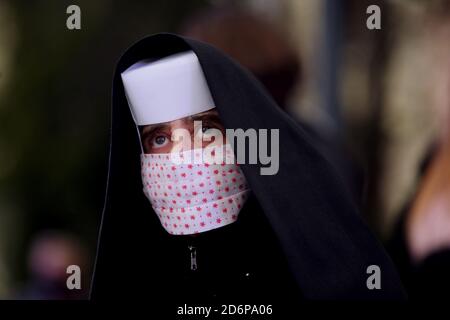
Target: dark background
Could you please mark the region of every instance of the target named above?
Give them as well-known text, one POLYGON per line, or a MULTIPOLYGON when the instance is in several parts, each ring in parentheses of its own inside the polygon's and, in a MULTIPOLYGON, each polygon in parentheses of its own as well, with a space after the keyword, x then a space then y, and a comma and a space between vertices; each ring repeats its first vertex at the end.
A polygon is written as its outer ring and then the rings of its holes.
MULTIPOLYGON (((413 191, 417 176, 417 167, 438 131, 440 114, 438 108, 433 108, 433 89, 430 84, 439 65, 433 54, 442 46, 442 41, 429 39, 441 24, 448 24, 448 16, 441 13, 446 1, 360 1, 356 0, 212 1, 112 1, 19 1, 1 0, 0 5, 0 298, 19 298, 28 294, 39 272, 33 253, 33 247, 41 239, 52 239, 74 253, 75 264, 82 264, 85 280, 81 296, 85 298, 93 262, 106 183, 111 84, 115 63, 128 46, 144 36, 159 32, 181 32, 183 24, 201 9, 218 8, 225 5, 245 9, 273 23, 292 44, 301 62, 301 80, 291 94, 286 109, 295 117, 307 123, 326 136, 338 137, 364 177, 358 202, 363 216, 382 240, 389 238, 398 213, 413 191), (382 29, 374 31, 366 29, 366 7, 371 4, 378 4, 382 11, 382 29), (66 7, 76 3, 81 9, 81 30, 67 30, 66 25, 66 7)), ((45 245, 36 249, 38 253, 47 250, 45 245)))

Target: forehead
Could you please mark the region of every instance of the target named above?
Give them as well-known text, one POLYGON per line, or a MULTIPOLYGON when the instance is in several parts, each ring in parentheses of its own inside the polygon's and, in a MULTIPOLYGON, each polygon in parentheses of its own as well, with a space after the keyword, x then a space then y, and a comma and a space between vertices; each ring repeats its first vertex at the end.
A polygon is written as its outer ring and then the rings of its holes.
POLYGON ((180 123, 189 123, 189 122, 205 120, 210 118, 214 118, 215 120, 220 121, 219 116, 219 115, 216 108, 210 110, 192 115, 179 119, 167 122, 157 124, 145 125, 141 127, 143 133, 152 130, 156 128, 162 128, 169 127, 175 124, 180 123))

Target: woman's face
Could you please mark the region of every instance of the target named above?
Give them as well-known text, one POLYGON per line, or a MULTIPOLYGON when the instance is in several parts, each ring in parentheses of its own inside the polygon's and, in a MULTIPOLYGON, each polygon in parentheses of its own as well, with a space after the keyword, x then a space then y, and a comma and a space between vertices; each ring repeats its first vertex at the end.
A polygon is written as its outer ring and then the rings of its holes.
POLYGON ((200 146, 203 148, 214 142, 216 146, 223 143, 223 141, 215 141, 217 130, 221 131, 222 137, 225 137, 225 129, 221 122, 216 107, 214 109, 191 116, 165 123, 149 125, 141 127, 141 136, 143 148, 146 154, 171 153, 177 151, 184 151, 192 149, 196 146, 200 146), (179 133, 184 132, 180 140, 179 133), (194 121, 196 122, 194 126, 194 121))

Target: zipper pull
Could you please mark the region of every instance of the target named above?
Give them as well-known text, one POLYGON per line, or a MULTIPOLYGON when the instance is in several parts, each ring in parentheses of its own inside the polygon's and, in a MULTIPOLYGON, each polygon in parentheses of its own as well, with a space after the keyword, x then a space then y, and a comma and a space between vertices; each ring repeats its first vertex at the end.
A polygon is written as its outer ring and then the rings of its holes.
POLYGON ((190 256, 190 270, 193 271, 197 270, 197 257, 196 247, 192 246, 189 246, 190 256))

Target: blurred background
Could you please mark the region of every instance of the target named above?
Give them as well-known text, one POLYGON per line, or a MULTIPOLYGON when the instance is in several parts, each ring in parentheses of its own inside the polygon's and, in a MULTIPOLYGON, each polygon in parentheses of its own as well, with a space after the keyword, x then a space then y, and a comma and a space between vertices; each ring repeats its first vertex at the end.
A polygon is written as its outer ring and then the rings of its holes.
POLYGON ((281 107, 301 124, 314 138, 317 146, 332 163, 349 189, 364 218, 390 252, 412 297, 419 297, 430 290, 439 296, 449 279, 444 272, 449 265, 450 224, 450 0, 254 0, 124 1, 110 0, 88 1, 22 1, 0 0, 0 299, 85 299, 88 293, 106 184, 111 85, 115 63, 127 47, 144 36, 159 32, 179 33, 213 44, 247 67, 259 78, 281 107), (82 268, 82 290, 66 290, 66 265, 77 264, 82 268), (81 8, 81 30, 68 30, 66 9, 73 3, 81 8), (378 5, 381 11, 381 30, 369 30, 366 26, 368 5, 378 5))

